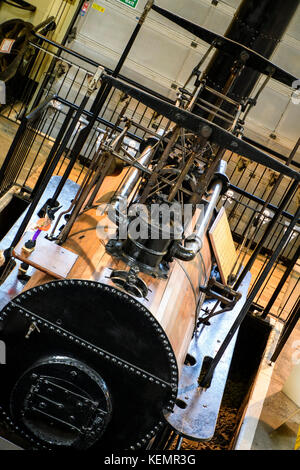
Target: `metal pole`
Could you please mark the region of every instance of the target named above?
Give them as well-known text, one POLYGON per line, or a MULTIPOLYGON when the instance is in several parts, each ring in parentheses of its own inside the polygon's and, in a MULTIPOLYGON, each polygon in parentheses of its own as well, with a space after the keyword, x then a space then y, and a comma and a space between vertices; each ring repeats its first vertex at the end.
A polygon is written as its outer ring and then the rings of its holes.
POLYGON ((27 122, 28 122, 26 117, 24 117, 21 122, 14 139, 9 149, 5 159, 0 169, 0 195, 1 193, 1 189, 2 181, 4 180, 6 171, 10 164, 12 159, 15 152, 18 147, 21 138, 25 132, 27 127, 27 122))
MULTIPOLYGON (((56 58, 51 61, 51 62, 50 66, 47 71, 45 75, 44 79, 39 89, 32 105, 32 108, 35 108, 38 104, 39 103, 41 98, 42 98, 43 92, 46 86, 50 76, 54 69, 57 60, 56 58)), ((68 37, 74 25, 80 11, 85 1, 86 0, 80 0, 77 7, 76 11, 72 19, 62 40, 62 44, 63 46, 66 42, 68 37)), ((44 41, 44 37, 38 35, 36 30, 35 28, 34 33, 38 40, 44 41)), ((60 56, 63 51, 63 47, 59 49, 56 55, 60 56)))
MULTIPOLYGON (((143 12, 128 42, 112 74, 113 77, 117 77, 119 74, 139 33, 144 22, 145 22, 146 18, 154 3, 154 0, 148 0, 143 12)), ((98 116, 98 115, 108 96, 111 90, 112 86, 111 84, 103 83, 98 93, 92 106, 90 111, 98 116)), ((78 139, 80 139, 80 133, 78 139)))
POLYGON ((290 188, 287 192, 285 196, 274 215, 273 219, 269 223, 260 241, 257 245, 246 265, 233 287, 234 290, 238 290, 239 287, 243 281, 246 275, 251 269, 265 242, 271 233, 283 211, 285 207, 289 202, 298 186, 298 182, 294 181, 290 188))
POLYGON ((36 193, 45 176, 52 161, 56 153, 59 148, 59 145, 62 139, 70 121, 72 117, 73 112, 73 108, 69 108, 68 112, 64 120, 60 129, 57 137, 51 150, 48 155, 41 172, 35 185, 31 194, 32 199, 34 199, 36 193))
POLYGON ((176 258, 185 261, 189 261, 193 260, 201 249, 203 245, 203 238, 207 230, 215 209, 223 187, 223 182, 219 179, 214 182, 211 189, 211 196, 209 201, 203 212, 202 210, 197 221, 193 232, 190 236, 185 239, 184 245, 179 244, 175 244, 173 249, 173 253, 176 258))
MULTIPOLYGON (((21 238, 26 227, 34 212, 45 189, 48 183, 70 138, 74 130, 89 97, 87 94, 82 101, 80 106, 76 112, 73 120, 66 133, 61 145, 57 150, 57 146, 55 143, 47 159, 51 162, 39 187, 36 192, 32 202, 28 209, 24 218, 13 240, 10 248, 13 249, 21 238)), ((64 125, 59 132, 58 141, 60 137, 61 138, 65 131, 64 125)), ((67 125, 68 117, 70 116, 66 116, 65 122, 67 125)))
POLYGON ((252 303, 267 277, 278 257, 284 247, 300 217, 300 206, 281 240, 275 250, 269 261, 265 267, 260 277, 257 281, 240 312, 219 349, 200 385, 203 387, 207 387, 211 380, 216 367, 221 359, 229 344, 235 334, 246 316, 252 303))
MULTIPOLYGON (((284 174, 280 174, 277 179, 275 184, 266 199, 263 206, 258 214, 254 213, 253 214, 248 223, 249 226, 254 225, 255 229, 248 243, 247 252, 263 224, 263 216, 259 222, 259 217, 264 215, 264 212, 271 201, 273 197, 276 193, 280 185, 284 178, 284 174), (257 225, 252 223, 254 218, 257 222, 257 225)), ((300 145, 300 138, 299 138, 291 152, 285 166, 289 166, 292 162, 295 155, 300 145)), ((243 261, 242 259, 241 265, 243 261)), ((238 270, 240 270, 240 266, 238 270)))
MULTIPOLYGON (((72 158, 67 170, 66 175, 68 177, 75 163, 77 157, 80 153, 87 139, 89 134, 93 127, 104 104, 112 88, 112 85, 105 82, 102 83, 90 111, 92 115, 87 126, 80 131, 73 148, 71 152, 72 158)), ((153 5, 154 0, 148 0, 143 12, 128 42, 112 75, 113 77, 117 77, 134 43, 147 16, 153 5)), ((53 204, 58 197, 65 182, 65 176, 62 180, 53 197, 53 204)))
MULTIPOLYGON (((264 205, 266 201, 232 184, 229 184, 229 189, 231 189, 235 192, 257 203, 261 205, 264 205)), ((278 211, 278 207, 270 203, 268 203, 266 207, 274 212, 278 211)), ((284 211, 282 211, 282 215, 286 218, 290 220, 294 219, 293 218, 293 215, 288 212, 284 211)))
POLYGON ((282 289, 284 285, 295 265, 297 261, 300 256, 300 247, 299 245, 293 257, 286 268, 286 270, 280 280, 273 294, 263 312, 261 316, 261 318, 265 319, 269 313, 273 305, 282 289))

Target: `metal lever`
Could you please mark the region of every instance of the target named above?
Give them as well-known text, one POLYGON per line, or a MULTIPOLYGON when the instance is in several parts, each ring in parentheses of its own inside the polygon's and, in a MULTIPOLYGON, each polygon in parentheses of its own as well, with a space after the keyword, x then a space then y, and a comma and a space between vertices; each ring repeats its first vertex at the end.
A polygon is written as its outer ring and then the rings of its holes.
POLYGON ((30 335, 36 330, 39 334, 40 332, 40 331, 36 323, 34 321, 29 327, 29 328, 26 335, 25 334, 25 339, 29 339, 30 335))

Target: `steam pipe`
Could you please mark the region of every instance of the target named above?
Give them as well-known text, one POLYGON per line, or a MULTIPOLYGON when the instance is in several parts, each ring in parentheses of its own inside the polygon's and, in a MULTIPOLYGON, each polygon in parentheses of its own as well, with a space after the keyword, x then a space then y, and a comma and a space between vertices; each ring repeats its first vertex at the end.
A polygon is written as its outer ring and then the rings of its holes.
POLYGON ((201 249, 203 244, 202 240, 207 231, 219 198, 221 194, 227 186, 228 180, 225 173, 227 166, 226 161, 222 160, 212 182, 210 193, 211 194, 209 202, 205 210, 201 212, 195 227, 196 230, 186 239, 184 245, 179 244, 175 244, 172 251, 172 255, 183 261, 189 261, 193 260, 201 249))
MULTIPOLYGON (((132 168, 128 173, 124 181, 120 190, 114 197, 112 201, 112 212, 116 214, 117 219, 123 211, 120 211, 120 206, 122 202, 129 198, 133 191, 140 177, 140 171, 136 168, 132 168)), ((158 139, 150 138, 149 142, 151 141, 152 145, 149 143, 143 151, 139 159, 140 164, 146 167, 148 166, 152 158, 156 143, 158 142, 158 139)))
POLYGON ((189 261, 193 260, 202 247, 202 240, 211 220, 213 213, 222 190, 222 180, 218 180, 213 183, 211 190, 211 197, 203 216, 202 211, 196 225, 196 227, 201 219, 198 229, 186 239, 184 245, 176 244, 172 254, 177 258, 183 261, 189 261))

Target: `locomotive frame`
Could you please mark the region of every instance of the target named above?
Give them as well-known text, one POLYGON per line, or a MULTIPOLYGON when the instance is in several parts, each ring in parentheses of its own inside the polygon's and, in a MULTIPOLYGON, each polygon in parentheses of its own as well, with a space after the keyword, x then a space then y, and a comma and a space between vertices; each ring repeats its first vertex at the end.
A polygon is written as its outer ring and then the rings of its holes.
MULTIPOLYGON (((91 112, 90 119, 86 127, 81 131, 73 149, 69 165, 51 197, 46 199, 54 207, 67 181, 69 174, 106 99, 112 86, 137 99, 174 123, 167 138, 166 143, 156 167, 151 171, 146 166, 131 160, 128 155, 121 155, 117 149, 121 138, 128 134, 131 123, 120 118, 117 125, 113 126, 114 131, 119 128, 121 123, 125 121, 125 127, 112 143, 106 144, 105 139, 101 150, 108 152, 108 157, 112 161, 119 160, 149 177, 148 184, 154 176, 159 175, 160 180, 164 183, 164 177, 159 174, 170 155, 170 151, 180 136, 180 129, 184 128, 196 135, 202 155, 208 140, 219 147, 215 155, 208 157, 198 190, 193 194, 183 186, 184 178, 188 173, 191 167, 191 162, 187 162, 169 194, 171 202, 178 191, 196 198, 193 202, 201 201, 208 195, 208 191, 212 186, 212 198, 217 185, 218 187, 215 198, 220 195, 221 187, 226 185, 226 176, 218 167, 224 153, 224 148, 234 149, 237 153, 260 163, 294 180, 285 198, 276 210, 274 218, 269 224, 261 241, 244 269, 236 280, 232 290, 237 291, 245 280, 248 273, 264 242, 272 231, 274 225, 298 187, 299 181, 299 173, 271 158, 267 154, 248 144, 240 138, 241 128, 241 116, 242 107, 238 106, 237 112, 234 116, 230 132, 202 116, 198 116, 191 112, 189 105, 193 104, 198 95, 205 87, 204 83, 197 83, 194 95, 190 96, 183 90, 178 100, 177 106, 168 103, 135 87, 124 82, 117 77, 135 39, 147 15, 151 8, 174 19, 174 15, 168 14, 157 7, 153 6, 154 1, 149 1, 132 37, 125 49, 118 65, 112 76, 106 73, 103 68, 99 68, 88 88, 88 92, 74 116, 70 122, 71 112, 67 122, 69 125, 60 145, 54 145, 42 172, 40 179, 30 206, 15 233, 9 249, 5 251, 4 277, 10 272, 12 260, 13 251, 20 240, 29 222, 39 207, 42 196, 48 188, 55 167, 68 144, 70 136, 75 129, 84 110, 88 99, 98 86, 99 80, 101 84, 91 112)), ((215 357, 210 363, 205 375, 201 382, 200 387, 209 388, 215 370, 248 311, 259 289, 267 277, 274 262, 285 245, 299 219, 299 209, 295 215, 251 293, 247 299, 243 298, 243 305, 237 313, 235 321, 231 324, 215 357)), ((219 48, 228 48, 238 49, 241 61, 233 71, 230 86, 239 77, 240 69, 244 67, 247 60, 251 60, 251 66, 255 68, 260 72, 271 74, 274 78, 291 84, 295 78, 280 69, 266 59, 240 45, 232 44, 224 38, 222 43, 215 35, 211 40, 213 45, 219 48)), ((79 193, 71 207, 72 211, 70 217, 58 238, 60 245, 66 241, 72 228, 82 213, 82 209, 88 201, 87 207, 91 208, 102 184, 105 176, 109 176, 110 164, 104 167, 104 175, 94 174, 91 179, 87 179, 84 185, 79 189, 79 193), (95 187, 97 190, 90 194, 91 189, 95 187)), ((194 232, 190 239, 186 238, 184 245, 176 250, 173 243, 173 249, 171 259, 177 255, 192 259, 200 251, 201 245, 198 240, 202 242, 205 232, 206 234, 211 218, 199 232, 194 232)), ((51 321, 47 326, 47 319, 39 319, 31 309, 26 307, 26 300, 25 306, 21 307, 22 313, 30 319, 30 325, 38 325, 40 320, 45 328, 53 329, 54 327, 51 321)), ((163 425, 163 421, 159 421, 159 425, 152 429, 136 443, 130 448, 141 448, 147 445, 163 425)), ((52 359, 45 362, 38 362, 35 367, 39 370, 44 367, 57 368, 60 360, 58 357, 56 361, 52 359)), ((62 360, 63 376, 69 366, 74 369, 82 370, 83 364, 75 364, 67 358, 62 360)), ((218 91, 212 92, 221 102, 225 101, 232 105, 226 89, 224 94, 218 91)), ((10 306, 3 310, 2 321, 6 324, 9 318, 15 318, 13 313, 6 315, 10 306)), ((172 396, 168 405, 167 412, 172 410, 176 400, 173 383, 172 396)), ((67 286, 72 290, 72 281, 57 281, 61 290, 67 286)), ((140 271, 145 272, 143 265, 153 268, 151 260, 146 263, 136 263, 140 271)), ((143 286, 138 281, 137 271, 131 275, 135 281, 129 287, 143 286)), ((30 383, 27 387, 41 387, 45 385, 42 378, 38 376, 38 384, 30 383)), ((215 112, 213 117, 220 119, 225 118, 221 106, 219 112, 215 112)), ((177 428, 171 418, 171 425, 179 434, 186 435, 183 431, 177 428)), ((133 303, 126 294, 121 295, 111 290, 117 296, 133 303)), ((33 406, 35 396, 29 396, 25 401, 33 406)), ((150 250, 142 244, 141 251, 143 257, 150 250)), ((242 105, 245 113, 253 103, 247 102, 242 105)), ((34 295, 45 288, 32 287, 34 295)), ((102 391, 107 389, 100 379, 97 380, 102 391)), ((95 169, 99 163, 97 152, 93 164, 95 169)), ((161 272, 147 269, 150 275, 156 274, 160 276, 161 272)), ((9 304, 15 309, 19 308, 17 302, 13 301, 9 304)), ((26 293, 18 297, 22 304, 27 295, 26 293)), ((173 354, 170 345, 166 345, 167 354, 173 354)), ((143 146, 157 145, 151 141, 146 141, 143 146)), ((95 444, 90 435, 87 439, 89 445, 95 444)), ((166 133, 162 136, 154 136, 161 141, 166 137, 166 133)), ((165 332, 156 325, 157 330, 162 336, 165 332)), ((126 256, 123 255, 122 261, 127 260, 130 253, 126 252, 126 256)), ((147 197, 147 191, 141 195, 141 201, 147 197)), ((220 290, 224 296, 228 295, 228 290, 220 290)), ((57 326, 57 333, 63 337, 63 333, 57 326)), ((111 357, 117 361, 122 362, 121 357, 111 357)), ((148 375, 145 370, 139 370, 140 374, 148 375)), ((207 211, 209 207, 209 199, 205 201, 207 211)), ((90 376, 91 371, 85 370, 86 377, 90 376)), ((117 255, 117 251, 111 250, 113 257, 117 255)), ((82 284, 87 288, 90 284, 86 281, 82 284)), ((55 446, 55 440, 48 439, 51 444, 55 446)), ((123 285, 128 288, 128 277, 123 285)), ((109 356, 108 351, 102 351, 103 355, 109 356)), ((84 346, 84 339, 77 339, 84 346)), ((178 23, 184 24, 182 20, 177 18, 178 23)), ((152 379, 159 382, 159 378, 156 376, 152 379)), ((85 444, 79 440, 79 447, 85 444)), ((107 410, 111 406, 108 399, 107 410)), ((93 428, 88 434, 94 433, 93 428)), ((157 257, 157 252, 151 254, 157 257)), ((193 156, 193 163, 197 157, 193 156)), ((3 175, 6 169, 4 164, 3 175)), ((18 414, 21 410, 13 412, 18 414)), ((52 288, 51 282, 48 289, 52 288)), ((169 340, 164 337, 164 342, 169 340)), ((156 259, 154 265, 158 265, 156 259)), ((76 343, 76 335, 73 339, 76 343)), ((95 343, 93 349, 97 349, 95 343)), ((211 290, 206 293, 212 294, 211 290)), ((99 435, 100 431, 95 428, 99 435)), ((172 356, 172 361, 176 360, 172 356)), ((60 376, 61 372, 56 372, 60 376)), ((129 364, 129 368, 133 366, 129 364)))

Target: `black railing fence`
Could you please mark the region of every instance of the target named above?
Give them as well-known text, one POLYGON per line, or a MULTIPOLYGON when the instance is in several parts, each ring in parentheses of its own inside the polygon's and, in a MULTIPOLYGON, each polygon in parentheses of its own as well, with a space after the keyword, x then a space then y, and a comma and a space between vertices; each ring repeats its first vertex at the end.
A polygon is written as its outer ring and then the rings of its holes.
MULTIPOLYGON (((126 144, 134 154, 138 147, 138 143, 146 136, 166 126, 166 120, 151 109, 133 98, 127 98, 117 89, 111 89, 99 114, 94 117, 93 108, 95 93, 87 100, 82 110, 81 108, 83 97, 87 94, 88 77, 95 74, 99 64, 92 60, 84 57, 37 34, 40 43, 32 46, 39 50, 38 61, 35 65, 35 74, 40 77, 40 82, 35 91, 26 97, 26 102, 16 102, 2 110, 2 116, 19 122, 19 127, 0 171, 0 197, 8 190, 16 185, 30 198, 34 196, 45 172, 55 154, 61 150, 61 155, 55 173, 61 172, 68 160, 80 131, 95 117, 95 121, 76 159, 76 173, 72 174, 72 178, 79 182, 85 168, 97 149, 106 130, 113 129, 118 132, 118 118, 126 103, 126 114, 132 121, 126 144), (71 133, 70 126, 72 118, 79 111, 82 115, 71 133), (32 105, 34 109, 22 117, 22 112, 32 105), (19 105, 18 112, 14 112, 19 105)), ((225 156, 228 162, 228 175, 230 179, 230 189, 219 203, 225 205, 232 232, 244 266, 254 249, 261 243, 262 235, 294 183, 290 178, 284 176, 278 181, 279 175, 260 164, 255 163, 228 151, 225 156)), ((296 224, 255 297, 253 307, 266 315, 272 315, 286 321, 288 317, 286 306, 289 297, 286 293, 288 288, 292 297, 299 288, 298 281, 291 289, 288 285, 299 255, 300 227, 296 224)), ((294 186, 291 196, 263 244, 262 249, 252 273, 252 289, 253 289, 293 219, 299 205, 299 192, 294 186)), ((285 162, 289 158, 276 153, 275 157, 285 162)), ((300 165, 293 159, 288 163, 297 169, 300 165)), ((120 74, 120 78, 132 83, 120 74)))
MULTIPOLYGON (((34 29, 33 33, 35 37, 29 44, 26 51, 23 63, 21 62, 16 71, 16 75, 7 83, 6 104, 0 106, 0 114, 14 121, 19 121, 23 115, 32 109, 32 98, 39 92, 40 86, 44 78, 49 79, 48 75, 53 64, 51 61, 51 39, 57 29, 64 25, 65 17, 70 6, 70 1, 61 0, 51 7, 51 12, 52 16, 38 25, 33 25, 34 29), (38 32, 42 33, 39 36, 38 32)), ((64 44, 67 40, 79 12, 85 0, 79 0, 74 17, 66 29, 62 42, 64 44)))

